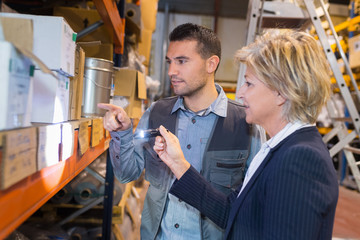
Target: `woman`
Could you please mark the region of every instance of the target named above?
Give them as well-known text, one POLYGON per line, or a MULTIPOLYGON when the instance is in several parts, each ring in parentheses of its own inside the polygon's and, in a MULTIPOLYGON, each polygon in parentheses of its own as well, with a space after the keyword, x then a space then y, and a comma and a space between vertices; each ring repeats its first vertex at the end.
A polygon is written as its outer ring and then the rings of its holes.
POLYGON ((270 138, 262 147, 249 166, 242 186, 231 194, 226 196, 212 188, 185 159, 175 136, 160 126, 161 137, 157 137, 154 149, 162 160, 167 164, 177 178, 169 192, 195 207, 221 227, 226 229, 225 239, 281 239, 292 240, 331 239, 335 212, 338 196, 338 186, 336 174, 330 155, 314 124, 321 109, 330 95, 330 82, 328 65, 322 49, 318 45, 315 39, 306 33, 287 30, 288 31, 268 33, 260 37, 253 43, 239 50, 235 57, 237 61, 246 64, 245 82, 238 93, 245 107, 247 122, 260 125, 265 129, 270 138))

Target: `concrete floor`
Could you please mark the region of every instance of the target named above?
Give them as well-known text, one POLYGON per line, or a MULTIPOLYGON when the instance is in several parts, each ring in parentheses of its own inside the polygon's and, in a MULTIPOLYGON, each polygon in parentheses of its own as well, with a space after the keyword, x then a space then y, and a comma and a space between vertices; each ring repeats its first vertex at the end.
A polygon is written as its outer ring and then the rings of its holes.
POLYGON ((344 187, 340 186, 339 197, 335 218, 334 228, 333 233, 333 239, 346 239, 350 240, 356 239, 356 240, 360 239, 360 194, 358 191, 350 190, 344 187))
MULTIPOLYGON (((360 194, 358 191, 350 190, 347 188, 340 186, 339 189, 339 198, 335 218, 333 234, 333 240, 360 240, 360 194)), ((148 184, 145 180, 145 183, 140 195, 140 199, 138 199, 140 202, 143 201, 146 194, 148 184)), ((139 235, 139 229, 136 229, 135 234, 133 239, 138 239, 139 235)))

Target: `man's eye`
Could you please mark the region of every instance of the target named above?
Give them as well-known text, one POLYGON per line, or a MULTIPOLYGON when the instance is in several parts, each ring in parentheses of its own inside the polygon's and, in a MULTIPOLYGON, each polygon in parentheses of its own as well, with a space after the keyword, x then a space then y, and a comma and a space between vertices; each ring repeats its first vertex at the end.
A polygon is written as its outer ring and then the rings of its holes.
POLYGON ((186 60, 182 59, 178 59, 180 60, 177 60, 178 64, 182 64, 186 63, 186 60))
POLYGON ((246 81, 245 82, 246 86, 248 87, 252 84, 250 82, 246 81))

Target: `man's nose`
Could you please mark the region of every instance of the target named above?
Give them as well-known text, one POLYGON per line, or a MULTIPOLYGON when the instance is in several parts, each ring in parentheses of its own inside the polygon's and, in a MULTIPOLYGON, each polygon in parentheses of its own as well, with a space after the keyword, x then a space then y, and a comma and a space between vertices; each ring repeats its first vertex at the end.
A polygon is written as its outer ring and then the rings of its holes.
POLYGON ((177 75, 178 73, 178 71, 175 64, 171 63, 168 65, 168 75, 170 76, 177 75))

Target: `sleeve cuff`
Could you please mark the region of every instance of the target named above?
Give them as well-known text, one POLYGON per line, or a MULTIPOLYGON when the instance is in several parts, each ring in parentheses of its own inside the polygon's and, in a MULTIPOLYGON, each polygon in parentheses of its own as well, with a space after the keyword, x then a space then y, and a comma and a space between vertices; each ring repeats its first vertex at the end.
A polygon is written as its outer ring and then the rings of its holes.
POLYGON ((112 137, 113 141, 118 142, 120 143, 121 141, 126 142, 132 141, 133 135, 133 130, 132 126, 128 129, 123 131, 111 132, 110 131, 111 139, 112 137))

